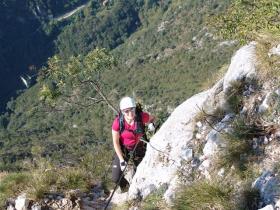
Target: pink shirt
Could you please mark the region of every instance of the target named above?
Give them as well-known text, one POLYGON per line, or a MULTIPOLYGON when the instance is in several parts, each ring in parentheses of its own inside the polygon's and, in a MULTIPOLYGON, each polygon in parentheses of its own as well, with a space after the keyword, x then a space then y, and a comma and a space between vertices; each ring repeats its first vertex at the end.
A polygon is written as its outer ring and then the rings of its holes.
MULTIPOLYGON (((134 145, 138 142, 142 135, 143 134, 135 134, 131 131, 135 131, 137 128, 136 129, 136 125, 135 121, 132 125, 130 125, 124 120, 124 131, 121 133, 120 138, 121 143, 127 147, 127 148, 132 149, 134 145)), ((112 130, 119 132, 120 131, 119 118, 120 117, 116 117, 112 125, 112 130)), ((144 112, 141 113, 142 121, 145 124, 149 122, 150 115, 148 113, 144 112)))

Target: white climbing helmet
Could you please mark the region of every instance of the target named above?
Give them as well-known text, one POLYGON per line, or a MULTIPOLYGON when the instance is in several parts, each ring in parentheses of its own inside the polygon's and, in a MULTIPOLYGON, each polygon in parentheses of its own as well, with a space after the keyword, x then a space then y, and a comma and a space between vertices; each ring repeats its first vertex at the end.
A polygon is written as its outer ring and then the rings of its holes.
POLYGON ((123 97, 120 102, 120 110, 123 110, 129 108, 135 108, 136 106, 135 100, 133 98, 129 97, 123 97))

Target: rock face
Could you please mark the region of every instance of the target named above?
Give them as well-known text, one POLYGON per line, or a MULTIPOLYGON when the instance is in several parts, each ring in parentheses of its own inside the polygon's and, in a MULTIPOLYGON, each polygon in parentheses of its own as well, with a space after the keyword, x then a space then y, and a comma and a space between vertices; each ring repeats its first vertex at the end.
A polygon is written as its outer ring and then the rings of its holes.
MULTIPOLYGON (((211 178, 209 171, 213 163, 212 158, 225 147, 222 134, 220 136, 220 130, 226 133, 231 131, 231 124, 237 115, 242 116, 248 115, 248 112, 254 112, 257 114, 265 113, 270 108, 272 101, 272 92, 279 96, 279 86, 275 91, 271 86, 267 88, 265 83, 257 95, 253 82, 257 79, 256 67, 257 63, 256 48, 257 43, 253 42, 238 50, 232 58, 231 63, 225 76, 210 89, 194 96, 187 100, 175 109, 167 120, 153 137, 148 145, 146 155, 139 166, 130 186, 128 200, 142 199, 158 189, 165 189, 164 197, 167 203, 171 204, 179 187, 183 184, 188 184, 192 183, 191 173, 196 170, 207 179, 211 178), (239 113, 233 113, 229 108, 228 95, 236 82, 242 82, 244 85, 241 96, 245 98, 247 102, 241 107, 239 113), (225 113, 224 117, 210 126, 206 125, 199 121, 199 117, 203 112, 208 113, 213 113, 220 109, 225 113), (203 151, 198 152, 196 147, 199 144, 203 146, 203 151)), ((267 173, 259 178, 253 186, 260 191, 262 202, 259 206, 265 209, 277 207, 279 187, 278 179, 270 177, 267 182, 267 173), (275 184, 276 188, 271 186, 275 184)), ((268 150, 270 142, 277 138, 275 133, 275 135, 268 131, 267 135, 252 139, 253 144, 252 147, 256 152, 261 147, 267 146, 268 150)), ((264 163, 270 160, 274 160, 278 153, 276 155, 270 154, 259 164, 260 172, 265 170, 264 163)), ((222 167, 217 174, 219 176, 224 176, 225 172, 222 167)))
POLYGON ((276 208, 280 208, 280 199, 279 201, 280 195, 280 190, 279 185, 280 187, 280 181, 278 175, 273 173, 269 171, 265 171, 253 184, 253 188, 254 187, 259 190, 261 198, 264 203, 264 204, 268 205, 272 203, 276 205, 275 206, 276 208))
POLYGON ((178 107, 175 110, 161 128, 151 140, 150 144, 147 149, 146 155, 142 162, 138 167, 137 171, 134 177, 129 191, 129 195, 131 199, 137 198, 138 196, 145 197, 154 190, 165 184, 169 184, 177 178, 176 175, 177 170, 182 166, 181 162, 185 159, 181 157, 185 155, 185 151, 192 148, 187 145, 191 143, 193 136, 193 123, 191 123, 192 119, 199 110, 196 106, 200 107, 208 99, 209 93, 208 91, 195 96, 178 107))
POLYGON ((248 79, 255 77, 256 73, 255 69, 256 67, 256 58, 255 51, 256 43, 252 43, 248 45, 243 47, 239 50, 236 53, 233 57, 231 61, 231 63, 227 72, 224 77, 223 82, 223 89, 225 92, 230 88, 233 81, 237 81, 245 78, 248 79))
POLYGON ((22 195, 21 195, 16 199, 15 204, 15 208, 18 210, 26 210, 28 209, 29 201, 26 197, 26 195, 24 194, 22 195))
MULTIPOLYGON (((195 139, 194 134, 196 123, 194 120, 202 110, 207 110, 212 111, 216 108, 216 104, 224 105, 223 97, 218 97, 224 95, 230 87, 233 81, 245 79, 251 79, 255 74, 255 62, 256 64, 255 51, 256 43, 252 43, 238 50, 232 59, 231 64, 223 80, 221 80, 211 89, 196 95, 192 97, 176 108, 168 119, 150 141, 150 145, 148 145, 146 155, 142 162, 138 167, 137 171, 133 179, 129 192, 129 199, 144 198, 150 193, 162 186, 167 185, 165 196, 167 202, 171 202, 175 190, 180 182, 180 178, 178 174, 183 171, 185 176, 193 172, 191 163, 195 155, 191 152, 194 146, 195 139)), ((206 144, 203 150, 204 156, 210 156, 217 151, 220 143, 218 132, 214 129, 208 133, 206 140, 206 144)), ((227 125, 226 119, 217 125, 217 129, 224 129, 227 125)), ((207 163, 202 161, 200 164, 206 167, 207 163)), ((229 119, 232 115, 227 116, 229 119)))

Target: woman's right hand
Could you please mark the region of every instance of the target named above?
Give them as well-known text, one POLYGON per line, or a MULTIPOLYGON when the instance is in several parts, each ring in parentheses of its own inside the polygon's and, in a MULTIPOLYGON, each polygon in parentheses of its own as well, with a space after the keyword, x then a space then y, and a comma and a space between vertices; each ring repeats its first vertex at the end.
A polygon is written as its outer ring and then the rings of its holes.
POLYGON ((121 171, 124 171, 125 167, 126 169, 127 163, 127 162, 123 160, 124 161, 120 161, 120 165, 121 171))

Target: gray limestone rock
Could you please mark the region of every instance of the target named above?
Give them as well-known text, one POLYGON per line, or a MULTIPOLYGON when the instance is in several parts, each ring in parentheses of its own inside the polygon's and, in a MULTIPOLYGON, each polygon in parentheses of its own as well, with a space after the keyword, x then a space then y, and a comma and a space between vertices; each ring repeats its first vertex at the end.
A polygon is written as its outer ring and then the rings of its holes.
POLYGON ((279 200, 280 194, 280 180, 278 176, 269 171, 265 171, 253 184, 253 187, 259 190, 261 198, 264 203, 264 204, 268 205, 272 204, 273 206, 279 200))
POLYGON ((15 206, 16 210, 27 210, 29 204, 29 200, 26 198, 26 194, 23 194, 19 196, 18 197, 15 201, 15 206))
POLYGON ((262 208, 257 210, 274 210, 274 209, 273 205, 268 205, 262 208))
POLYGON ((234 81, 240 80, 244 78, 250 78, 248 79, 255 77, 256 73, 256 57, 255 52, 256 48, 256 44, 255 42, 251 42, 250 44, 243 47, 238 50, 231 60, 231 63, 227 72, 224 77, 223 84, 223 89, 226 93, 232 85, 230 84, 234 81))

